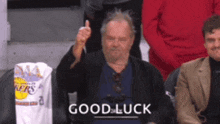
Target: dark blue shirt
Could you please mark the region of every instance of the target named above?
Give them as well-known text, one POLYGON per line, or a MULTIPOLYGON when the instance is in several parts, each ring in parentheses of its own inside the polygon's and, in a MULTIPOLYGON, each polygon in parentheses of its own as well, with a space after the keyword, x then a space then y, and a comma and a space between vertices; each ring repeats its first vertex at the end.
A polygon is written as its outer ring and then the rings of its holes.
MULTIPOLYGON (((103 68, 100 78, 100 88, 99 95, 101 102, 100 104, 105 103, 109 104, 112 108, 116 107, 114 103, 110 103, 109 101, 105 99, 108 96, 106 95, 110 95, 114 97, 119 97, 122 95, 120 94, 125 94, 126 98, 124 102, 118 103, 119 106, 121 106, 124 104, 128 105, 133 103, 131 99, 131 86, 133 77, 132 76, 132 67, 130 62, 129 62, 126 68, 122 71, 121 76, 122 76, 121 85, 122 90, 121 93, 115 93, 117 92, 113 89, 113 85, 117 82, 114 82, 113 77, 114 73, 115 74, 117 73, 106 63, 103 68)), ((124 123, 129 124, 140 124, 140 120, 139 119, 129 120, 127 119, 123 120, 119 120, 113 119, 111 120, 96 120, 95 119, 94 124, 112 124, 112 123, 116 124, 120 124, 124 123)), ((116 115, 119 116, 121 115, 116 115)), ((125 115, 128 116, 130 115, 125 115)))

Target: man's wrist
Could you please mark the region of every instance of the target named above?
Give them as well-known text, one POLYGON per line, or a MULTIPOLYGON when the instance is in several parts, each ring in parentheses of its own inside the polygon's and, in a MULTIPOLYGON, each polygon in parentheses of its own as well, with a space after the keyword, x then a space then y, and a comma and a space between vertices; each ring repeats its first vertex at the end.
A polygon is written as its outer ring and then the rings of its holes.
POLYGON ((154 122, 149 122, 146 124, 157 124, 154 122))
POLYGON ((85 46, 81 44, 77 44, 77 42, 72 49, 72 53, 75 58, 76 59, 80 59, 80 57, 82 53, 82 51, 84 47, 85 46))

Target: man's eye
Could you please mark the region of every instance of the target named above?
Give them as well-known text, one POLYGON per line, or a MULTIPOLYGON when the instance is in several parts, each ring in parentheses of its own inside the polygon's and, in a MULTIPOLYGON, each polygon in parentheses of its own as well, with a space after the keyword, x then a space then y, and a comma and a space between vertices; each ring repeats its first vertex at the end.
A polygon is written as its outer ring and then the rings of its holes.
POLYGON ((110 37, 106 39, 109 39, 107 40, 113 41, 115 39, 111 37, 110 37))
POLYGON ((114 38, 110 38, 110 40, 114 40, 114 38))
POLYGON ((126 38, 121 38, 118 40, 122 42, 126 41, 126 38))
POLYGON ((210 42, 214 42, 216 40, 212 39, 208 39, 205 41, 210 42))

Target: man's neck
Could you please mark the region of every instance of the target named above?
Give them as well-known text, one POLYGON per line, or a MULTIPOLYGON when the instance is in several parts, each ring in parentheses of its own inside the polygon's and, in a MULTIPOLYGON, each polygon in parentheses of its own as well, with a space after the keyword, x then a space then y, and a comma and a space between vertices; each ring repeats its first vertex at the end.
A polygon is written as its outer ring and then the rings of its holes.
POLYGON ((107 60, 108 65, 115 71, 118 73, 120 73, 125 69, 128 64, 128 59, 124 60, 118 60, 114 62, 109 61, 111 62, 108 62, 107 60))

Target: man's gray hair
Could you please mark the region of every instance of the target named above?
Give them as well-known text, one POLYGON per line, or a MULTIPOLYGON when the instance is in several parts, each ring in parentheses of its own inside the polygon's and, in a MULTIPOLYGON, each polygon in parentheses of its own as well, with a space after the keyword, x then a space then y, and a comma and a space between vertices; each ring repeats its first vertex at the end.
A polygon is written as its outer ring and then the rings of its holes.
POLYGON ((109 22, 112 21, 117 20, 115 21, 120 21, 125 20, 129 25, 131 29, 131 33, 130 37, 133 37, 135 34, 135 28, 133 24, 133 21, 129 13, 129 11, 126 11, 122 12, 121 10, 117 9, 116 9, 113 11, 108 13, 102 24, 101 30, 100 31, 103 37, 106 32, 106 27, 109 22))

